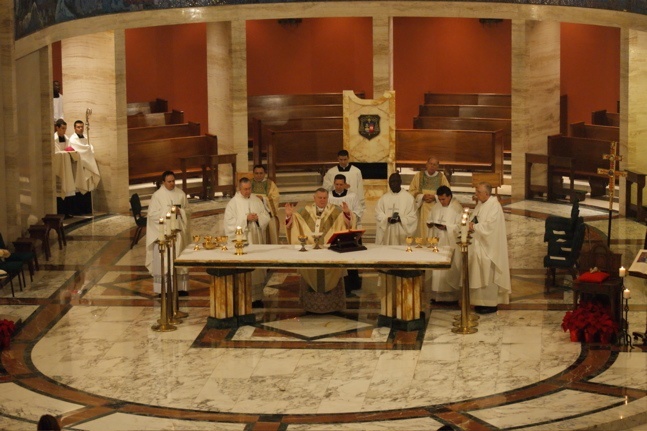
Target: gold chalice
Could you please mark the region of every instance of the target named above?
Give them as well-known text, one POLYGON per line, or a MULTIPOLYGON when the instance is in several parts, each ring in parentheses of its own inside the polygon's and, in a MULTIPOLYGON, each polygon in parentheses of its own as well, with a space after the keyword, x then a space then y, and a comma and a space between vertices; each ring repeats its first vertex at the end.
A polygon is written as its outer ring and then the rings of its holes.
POLYGON ((227 251, 228 249, 226 245, 228 241, 228 236, 217 236, 216 239, 221 248, 222 251, 227 251))
POLYGON ((405 240, 407 245, 406 252, 412 252, 411 243, 412 245, 414 241, 414 237, 410 236, 407 236, 405 240))
POLYGON ((193 235, 192 238, 195 245, 194 247, 194 251, 200 250, 200 244, 199 246, 200 238, 201 238, 200 235, 193 235))
POLYGON ((319 240, 321 239, 322 235, 320 234, 313 234, 314 245, 313 249, 315 250, 322 249, 322 248, 320 245, 319 240))
POLYGON ((209 243, 212 242, 213 237, 210 235, 205 235, 204 238, 205 241, 209 243))
POLYGON ((416 248, 422 248, 423 240, 423 238, 421 237, 415 237, 416 248))
POLYGON ((439 238, 438 237, 430 237, 426 240, 428 240, 429 246, 432 250, 434 252, 439 252, 438 246, 439 240, 439 238))
POLYGON ((211 250, 215 249, 218 245, 217 243, 211 241, 213 240, 212 236, 208 235, 206 236, 205 237, 205 241, 203 244, 204 248, 207 250, 211 250))
POLYGON ((299 234, 298 239, 301 245, 301 249, 299 251, 303 252, 307 251, 305 247, 308 237, 305 235, 300 235, 299 234))

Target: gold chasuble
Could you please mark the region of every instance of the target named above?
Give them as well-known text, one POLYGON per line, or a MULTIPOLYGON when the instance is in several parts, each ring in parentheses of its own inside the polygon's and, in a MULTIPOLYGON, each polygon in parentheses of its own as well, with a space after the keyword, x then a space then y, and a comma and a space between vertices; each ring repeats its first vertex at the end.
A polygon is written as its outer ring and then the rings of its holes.
MULTIPOLYGON (((345 269, 334 269, 319 270, 307 269, 299 270, 299 273, 307 286, 302 286, 301 293, 301 303, 306 311, 318 313, 326 313, 345 309, 345 292, 342 278, 345 274, 345 269)), ((350 226, 346 225, 346 217, 339 207, 329 203, 319 215, 315 204, 311 204, 300 211, 293 213, 291 225, 286 230, 288 241, 292 244, 299 244, 298 236, 303 235, 308 237, 307 244, 314 244, 313 235, 319 234, 323 236, 319 241, 321 245, 326 243, 333 233, 356 228, 356 217, 354 213, 350 212, 350 226)), ((317 253, 317 250, 310 250, 311 253, 317 253)))
POLYGON ((261 181, 252 180, 252 193, 262 200, 265 207, 271 218, 270 222, 267 229, 267 235, 266 244, 279 244, 279 221, 278 217, 279 201, 279 191, 275 183, 268 179, 261 181))
POLYGON ((444 173, 438 171, 433 175, 429 175, 423 170, 415 174, 410 184, 409 193, 414 197, 418 210, 418 227, 414 236, 420 236, 424 238, 428 237, 428 229, 426 225, 426 221, 431 211, 431 209, 436 202, 435 200, 429 203, 423 201, 424 194, 431 194, 435 196, 438 188, 443 185, 449 187, 450 185, 444 173))

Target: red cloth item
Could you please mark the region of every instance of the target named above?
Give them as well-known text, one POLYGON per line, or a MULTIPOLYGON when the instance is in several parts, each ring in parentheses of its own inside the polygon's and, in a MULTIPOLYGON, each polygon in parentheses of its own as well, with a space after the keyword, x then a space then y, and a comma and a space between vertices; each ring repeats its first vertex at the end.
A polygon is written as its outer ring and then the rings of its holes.
POLYGON ((601 283, 605 281, 605 280, 609 278, 610 274, 600 271, 591 273, 587 271, 583 273, 578 277, 577 281, 581 282, 594 283, 601 283))
POLYGON ((71 152, 72 151, 76 151, 73 147, 69 146, 65 148, 65 151, 71 152))

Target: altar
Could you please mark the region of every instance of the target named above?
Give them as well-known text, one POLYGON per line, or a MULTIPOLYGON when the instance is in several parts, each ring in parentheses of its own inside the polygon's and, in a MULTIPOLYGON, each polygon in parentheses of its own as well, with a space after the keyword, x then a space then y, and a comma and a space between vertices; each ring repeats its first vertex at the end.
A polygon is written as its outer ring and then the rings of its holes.
POLYGON ((424 270, 433 269, 450 269, 454 248, 441 246, 437 253, 428 248, 414 248, 412 252, 405 252, 406 246, 382 246, 368 244, 366 250, 340 254, 327 248, 315 250, 309 245, 306 252, 299 251, 300 246, 290 245, 248 245, 243 255, 234 255, 233 245, 227 252, 218 248, 211 250, 194 250, 192 246, 187 247, 175 261, 175 267, 205 267, 211 269, 212 281, 210 287, 210 312, 207 326, 216 328, 231 327, 254 323, 255 319, 252 309, 250 271, 257 268, 292 268, 325 270, 329 268, 362 269, 371 269, 387 272, 385 295, 382 301, 379 324, 406 330, 419 329, 424 322, 424 314, 422 310, 422 297, 424 270))

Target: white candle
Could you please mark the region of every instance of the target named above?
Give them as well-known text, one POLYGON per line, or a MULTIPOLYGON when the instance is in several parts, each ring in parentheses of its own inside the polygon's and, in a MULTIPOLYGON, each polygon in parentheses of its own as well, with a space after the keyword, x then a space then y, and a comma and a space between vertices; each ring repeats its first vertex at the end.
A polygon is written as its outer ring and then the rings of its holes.
POLYGON ((461 224, 461 241, 462 243, 466 243, 467 241, 468 227, 465 220, 463 220, 463 222, 461 224))
POLYGON ((173 230, 177 229, 177 210, 176 206, 173 205, 171 208, 171 230, 173 230))
POLYGON ((170 212, 166 214, 165 227, 165 234, 168 236, 172 235, 171 234, 171 216, 170 212))
POLYGON ((622 277, 626 277, 626 270, 622 265, 619 270, 619 276, 622 277))
POLYGON ((626 299, 630 299, 631 297, 631 293, 629 289, 627 287, 623 292, 623 298, 626 299))
POLYGON ((242 228, 241 226, 237 226, 236 231, 236 240, 238 241, 242 241, 243 239, 242 228))
POLYGON ((165 219, 161 218, 159 220, 159 235, 158 237, 159 241, 164 241, 165 239, 165 230, 163 224, 164 226, 164 220, 165 219))

